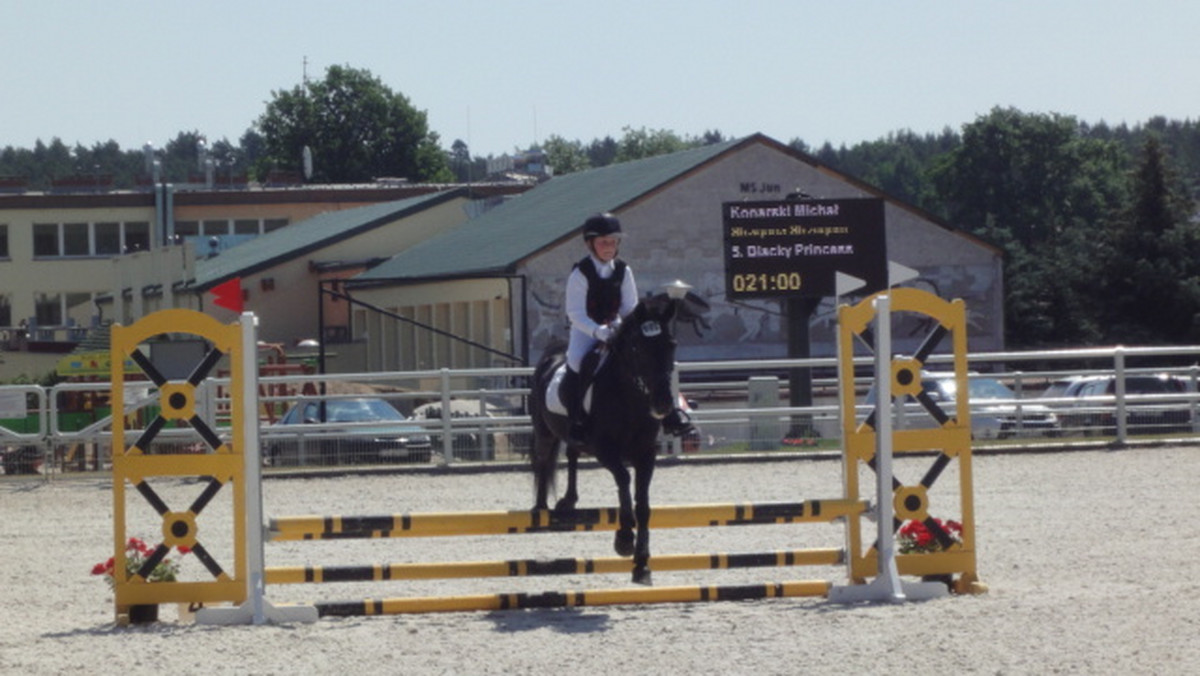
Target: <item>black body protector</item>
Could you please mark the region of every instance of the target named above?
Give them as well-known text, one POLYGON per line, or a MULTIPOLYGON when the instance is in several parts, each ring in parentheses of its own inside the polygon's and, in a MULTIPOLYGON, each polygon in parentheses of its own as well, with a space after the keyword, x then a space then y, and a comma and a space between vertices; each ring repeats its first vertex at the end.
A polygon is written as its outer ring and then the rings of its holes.
POLYGON ((607 279, 601 278, 590 255, 575 264, 588 281, 586 304, 587 315, 595 322, 602 325, 610 323, 618 317, 621 303, 621 292, 626 265, 621 259, 614 262, 614 273, 607 279))

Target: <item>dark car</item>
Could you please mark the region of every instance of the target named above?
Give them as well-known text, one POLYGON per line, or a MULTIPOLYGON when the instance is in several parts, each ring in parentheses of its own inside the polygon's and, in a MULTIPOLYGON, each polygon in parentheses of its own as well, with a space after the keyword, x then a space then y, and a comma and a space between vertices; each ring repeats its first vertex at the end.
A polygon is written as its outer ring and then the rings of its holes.
POLYGON ((41 449, 34 445, 26 445, 8 449, 0 446, 0 465, 5 475, 32 474, 39 474, 43 461, 43 455, 41 449))
POLYGON ((267 464, 299 464, 305 461, 329 465, 392 462, 428 462, 431 457, 432 444, 429 435, 420 427, 412 424, 388 402, 382 398, 363 397, 356 398, 303 401, 293 407, 272 427, 272 431, 311 425, 314 430, 299 437, 271 434, 266 458, 267 464))
MULTIPOLYGON (((1152 434, 1191 431, 1190 405, 1187 400, 1187 386, 1182 379, 1165 374, 1138 374, 1125 376, 1126 430, 1134 434, 1152 434)), ((1115 375, 1096 375, 1067 378, 1052 382, 1042 398, 1070 399, 1069 403, 1055 404, 1064 428, 1088 435, 1112 435, 1116 433, 1117 399, 1117 379, 1115 375)))

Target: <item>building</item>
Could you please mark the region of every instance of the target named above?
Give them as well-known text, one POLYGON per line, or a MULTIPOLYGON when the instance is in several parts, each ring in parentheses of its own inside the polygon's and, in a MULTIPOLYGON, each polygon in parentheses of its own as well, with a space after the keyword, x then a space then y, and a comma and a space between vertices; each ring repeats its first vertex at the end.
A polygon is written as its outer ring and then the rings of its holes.
MULTIPOLYGON (((130 322, 157 307, 202 305, 201 300, 174 302, 173 293, 193 291, 197 270, 216 269, 202 264, 215 253, 233 250, 239 244, 320 215, 440 193, 456 186, 395 184, 228 189, 159 184, 142 191, 105 191, 89 185, 76 191, 26 192, 17 187, 0 190, 0 351, 0 381, 23 375, 34 377, 52 371, 59 356, 72 350, 92 327, 106 321, 130 322)), ((486 184, 464 187, 463 199, 473 205, 458 217, 464 221, 473 208, 528 189, 523 185, 486 184)), ((373 255, 387 257, 400 249, 376 250, 373 255)), ((315 328, 304 331, 311 337, 315 328)))
MULTIPOLYGON (((577 234, 585 218, 606 210, 620 216, 626 233, 622 252, 644 293, 678 279, 687 282, 710 307, 705 328, 679 331, 681 360, 749 359, 787 356, 788 332, 782 299, 735 301, 725 297, 722 203, 781 199, 793 192, 824 199, 879 198, 883 203, 888 258, 920 273, 908 283, 967 303, 972 351, 1003 349, 1003 279, 999 249, 759 133, 742 139, 561 176, 536 185, 311 188, 235 191, 170 191, 161 187, 150 194, 0 195, 0 272, 10 335, 25 327, 28 343, 44 350, 73 346, 90 325, 116 319, 126 323, 160 307, 191 307, 231 321, 231 312, 213 305, 208 291, 228 280, 239 279, 246 308, 259 314, 261 339, 290 345, 304 339, 322 338, 338 352, 329 369, 344 372, 472 367, 532 363, 550 343, 567 335, 562 299, 566 275, 585 251, 577 234), (117 252, 145 246, 149 251, 114 257, 117 252)), ((809 328, 813 355, 834 354, 835 310, 831 297, 819 305, 809 328)), ((894 336, 898 350, 913 350, 929 331, 917 318, 894 336)), ((13 353, 8 352, 2 376, 44 371, 12 369, 13 353)))
MULTIPOLYGON (((689 283, 711 307, 704 335, 687 329, 680 332, 680 360, 772 358, 787 356, 787 331, 782 300, 736 302, 725 298, 722 203, 744 200, 779 200, 796 190, 821 199, 883 198, 888 259, 920 272, 910 283, 946 298, 964 298, 970 318, 970 344, 973 351, 1003 348, 1003 285, 1000 250, 868 185, 821 165, 816 159, 760 134, 743 139, 557 177, 457 228, 420 243, 345 282, 349 294, 389 314, 363 309, 353 310, 349 339, 371 344, 357 370, 459 367, 513 363, 497 354, 511 354, 520 362, 532 363, 549 343, 566 335, 562 298, 567 273, 585 253, 578 229, 589 215, 608 210, 620 216, 626 234, 621 254, 634 271, 642 293, 678 279, 689 283), (494 351, 484 352, 471 344, 488 346, 494 351)), ((831 298, 820 304, 810 328, 813 355, 834 355, 835 309, 831 298)), ((917 324, 895 336, 899 349, 914 348, 928 331, 917 324)))

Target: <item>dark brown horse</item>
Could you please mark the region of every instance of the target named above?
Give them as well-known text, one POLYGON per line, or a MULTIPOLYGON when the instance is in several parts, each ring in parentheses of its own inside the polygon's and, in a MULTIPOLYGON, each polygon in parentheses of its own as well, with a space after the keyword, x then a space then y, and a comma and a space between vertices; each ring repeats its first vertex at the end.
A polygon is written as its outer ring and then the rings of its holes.
MULTIPOLYGON (((590 453, 611 473, 617 485, 619 505, 619 526, 613 546, 620 556, 633 556, 633 582, 651 584, 649 533, 650 504, 649 489, 655 466, 656 442, 663 419, 675 409, 671 384, 677 346, 672 327, 678 302, 661 296, 642 301, 624 320, 608 348, 609 353, 592 380, 591 409, 584 446, 567 445, 567 491, 554 507, 555 511, 573 511, 578 501, 576 477, 580 452, 590 453), (630 490, 631 477, 635 483, 632 498, 630 490)), ((534 445, 531 458, 537 491, 535 509, 548 509, 548 495, 554 484, 560 445, 567 438, 568 418, 547 409, 544 394, 556 370, 566 361, 563 348, 549 349, 536 367, 529 404, 534 428, 534 445)))

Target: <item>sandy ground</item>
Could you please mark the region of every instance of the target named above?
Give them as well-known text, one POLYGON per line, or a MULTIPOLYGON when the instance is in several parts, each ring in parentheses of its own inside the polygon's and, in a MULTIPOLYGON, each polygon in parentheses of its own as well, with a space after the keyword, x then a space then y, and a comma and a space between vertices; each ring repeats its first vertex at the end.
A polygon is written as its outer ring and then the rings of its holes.
MULTIPOLYGON (((111 592, 89 569, 111 553, 111 483, 103 478, 0 481, 0 570, 5 585, 0 610, 0 668, 4 673, 243 674, 338 673, 468 674, 601 673, 727 674, 966 673, 1190 674, 1200 671, 1200 529, 1195 496, 1200 486, 1200 447, 987 456, 975 458, 979 572, 990 593, 917 603, 840 606, 821 598, 327 619, 306 626, 209 627, 176 621, 176 609, 163 606, 163 623, 127 628, 114 626, 111 592)), ((265 486, 267 515, 387 513, 525 508, 530 502, 530 483, 522 473, 403 475, 322 479, 269 479, 265 486)), ((268 544, 267 565, 360 563, 609 555, 610 533, 325 542, 268 544)), ((834 461, 799 460, 780 464, 662 465, 652 488, 661 503, 757 502, 839 497, 840 464, 834 461)), ((271 586, 268 595, 275 601, 626 587, 624 575, 403 583, 271 586)), ((804 525, 656 531, 655 552, 755 551, 841 544, 841 529, 828 523, 804 525)), ((785 568, 738 571, 655 572, 657 585, 717 584, 798 579, 843 580, 841 568, 785 568)), ((583 506, 614 505, 611 481, 597 469, 583 473, 583 506)), ((197 485, 175 481, 157 487, 170 504, 187 503, 197 485)), ((912 458, 898 465, 898 476, 917 474, 927 462, 912 458)), ((217 526, 201 526, 205 541, 221 557, 217 526)), ((219 500, 205 510, 200 522, 224 516, 219 500)), ((933 495, 934 511, 954 501, 949 495, 933 495)), ((936 488, 948 489, 954 477, 943 477, 936 488)))

